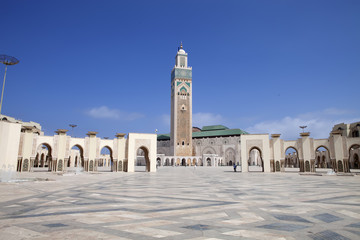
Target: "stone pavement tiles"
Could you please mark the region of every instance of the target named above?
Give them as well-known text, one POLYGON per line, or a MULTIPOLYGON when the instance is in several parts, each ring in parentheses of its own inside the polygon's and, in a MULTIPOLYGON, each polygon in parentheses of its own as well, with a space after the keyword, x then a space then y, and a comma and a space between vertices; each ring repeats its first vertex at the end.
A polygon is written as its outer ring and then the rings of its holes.
POLYGON ((51 173, 18 173, 17 178, 47 178, 52 181, 32 181, 17 183, 0 183, 0 239, 162 239, 299 239, 360 239, 360 176, 303 176, 296 173, 233 173, 231 167, 200 167, 196 169, 189 167, 162 167, 155 173, 138 172, 132 173, 102 173, 92 174, 84 173, 79 175, 65 174, 63 176, 51 173))

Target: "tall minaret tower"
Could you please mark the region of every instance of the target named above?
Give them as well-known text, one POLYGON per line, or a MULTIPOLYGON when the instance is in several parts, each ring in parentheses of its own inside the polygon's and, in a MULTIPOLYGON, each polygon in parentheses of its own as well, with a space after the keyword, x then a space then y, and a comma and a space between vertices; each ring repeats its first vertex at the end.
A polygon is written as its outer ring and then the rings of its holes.
POLYGON ((173 156, 192 156, 192 68, 188 66, 188 54, 185 52, 181 43, 180 47, 175 58, 175 65, 171 73, 171 131, 170 142, 171 152, 173 156))

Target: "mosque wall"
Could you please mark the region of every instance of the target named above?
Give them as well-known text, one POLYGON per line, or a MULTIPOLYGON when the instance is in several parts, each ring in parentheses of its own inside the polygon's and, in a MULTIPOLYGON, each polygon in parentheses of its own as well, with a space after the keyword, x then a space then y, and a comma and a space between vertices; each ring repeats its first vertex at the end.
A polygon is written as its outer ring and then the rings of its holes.
POLYGON ((14 170, 16 169, 18 153, 20 141, 20 136, 21 124, 2 121, 0 121, 0 166, 2 171, 9 171, 14 170))
MULTIPOLYGON (((337 172, 350 172, 350 169, 360 169, 360 137, 352 137, 342 136, 340 131, 331 131, 329 138, 325 139, 317 139, 311 138, 309 132, 300 133, 300 138, 293 140, 284 140, 280 138, 281 134, 272 134, 271 137, 267 134, 245 134, 241 136, 193 138, 194 154, 194 159, 198 162, 204 163, 203 166, 226 166, 234 164, 240 165, 242 172, 254 171, 273 172, 285 172, 289 171, 308 172, 315 172, 317 168, 321 168, 325 171, 333 170, 337 172), (289 149, 294 152, 286 154, 289 149), (211 163, 207 163, 210 159, 211 163)), ((168 155, 171 141, 160 140, 158 146, 158 156, 161 165, 167 166, 176 165, 176 161, 171 163, 171 159, 179 157, 168 155)), ((194 165, 191 163, 185 165, 194 165)))

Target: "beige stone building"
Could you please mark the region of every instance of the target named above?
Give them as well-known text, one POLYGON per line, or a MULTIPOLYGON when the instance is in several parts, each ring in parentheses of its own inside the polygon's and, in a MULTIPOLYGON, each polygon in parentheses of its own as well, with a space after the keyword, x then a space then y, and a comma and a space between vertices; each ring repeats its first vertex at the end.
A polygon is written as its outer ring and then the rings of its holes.
POLYGON ((280 138, 280 134, 250 134, 240 129, 230 129, 223 125, 205 126, 201 128, 192 127, 192 68, 188 66, 188 55, 181 45, 177 52, 175 59, 175 65, 171 72, 171 124, 170 134, 143 134, 139 133, 119 134, 113 139, 102 139, 96 136, 96 132, 89 131, 85 138, 75 138, 68 135, 66 129, 58 129, 55 136, 45 136, 41 129, 40 124, 33 122, 24 122, 4 115, 0 115, 0 164, 2 171, 30 171, 41 170, 59 172, 67 171, 73 168, 82 168, 86 171, 92 172, 105 168, 110 171, 124 171, 133 172, 136 166, 145 166, 147 171, 155 172, 157 166, 194 166, 213 167, 237 165, 242 172, 256 171, 265 172, 312 172, 333 170, 337 172, 350 172, 360 168, 359 158, 360 154, 360 122, 351 123, 347 124, 343 123, 335 125, 326 139, 313 139, 309 133, 300 133, 300 138, 293 140, 284 140, 280 138), (107 149, 107 153, 102 152, 103 148, 107 149))
POLYGON ((309 172, 333 170, 339 172, 350 172, 350 169, 356 169, 360 167, 359 158, 360 136, 359 138, 360 122, 348 124, 343 123, 335 125, 328 139, 314 139, 310 137, 310 133, 301 133, 297 140, 287 141, 280 138, 280 134, 250 134, 240 129, 229 129, 222 125, 206 126, 202 128, 192 127, 192 68, 188 66, 188 55, 181 45, 175 58, 175 66, 171 73, 171 134, 159 134, 157 138, 157 165, 162 166, 227 166, 235 164, 244 172, 252 171, 273 172, 309 172))
POLYGON ((110 167, 109 170, 114 172, 121 171, 133 172, 137 159, 137 153, 140 149, 143 153, 142 157, 147 171, 156 172, 156 134, 131 133, 127 134, 118 133, 114 139, 102 139, 96 136, 97 132, 88 132, 86 138, 75 138, 66 134, 68 130, 62 129, 58 129, 55 136, 45 136, 41 129, 41 125, 33 122, 25 122, 6 116, 1 116, 0 127, 0 163, 3 171, 15 170, 20 172, 35 171, 41 170, 45 171, 62 172, 78 167, 90 172, 97 171, 99 167, 110 167), (102 148, 107 148, 111 154, 101 154, 102 148))

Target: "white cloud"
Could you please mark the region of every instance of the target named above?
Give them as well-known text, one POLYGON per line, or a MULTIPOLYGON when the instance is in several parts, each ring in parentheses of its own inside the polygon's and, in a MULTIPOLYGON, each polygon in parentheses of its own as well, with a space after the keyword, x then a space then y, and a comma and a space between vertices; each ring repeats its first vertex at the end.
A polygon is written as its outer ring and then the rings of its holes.
POLYGON ((360 120, 360 116, 351 116, 353 111, 337 109, 333 108, 329 108, 318 112, 312 112, 299 115, 295 117, 288 116, 281 119, 270 121, 264 121, 256 124, 246 129, 250 133, 278 133, 282 134, 282 139, 296 139, 300 137, 299 133, 303 131, 298 127, 304 125, 308 127, 304 130, 311 132, 310 136, 314 138, 327 138, 334 125, 342 122, 347 123, 355 122, 360 120))
POLYGON ((86 110, 86 114, 94 118, 111 119, 117 120, 121 120, 130 121, 138 119, 143 117, 143 115, 138 113, 129 113, 123 112, 117 109, 111 109, 106 106, 102 106, 100 107, 95 107, 87 111, 86 110))
POLYGON ((209 125, 215 125, 224 124, 224 119, 221 115, 217 114, 209 113, 200 113, 202 112, 193 114, 193 120, 192 118, 193 124, 193 126, 201 127, 209 125))

